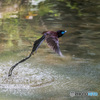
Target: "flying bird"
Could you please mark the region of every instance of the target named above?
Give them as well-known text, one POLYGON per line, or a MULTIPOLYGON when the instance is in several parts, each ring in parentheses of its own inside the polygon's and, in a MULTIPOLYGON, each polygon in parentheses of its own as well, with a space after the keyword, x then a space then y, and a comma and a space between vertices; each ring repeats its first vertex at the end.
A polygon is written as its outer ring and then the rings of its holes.
POLYGON ((61 30, 57 30, 59 31, 54 32, 56 31, 45 31, 41 34, 43 34, 43 36, 34 42, 32 50, 29 56, 23 59, 11 67, 9 71, 8 76, 11 76, 12 74, 13 69, 20 63, 21 63, 30 58, 35 51, 37 51, 37 50, 43 41, 46 40, 46 41, 49 47, 50 45, 51 49, 55 51, 58 55, 62 56, 62 54, 60 50, 59 43, 59 42, 58 38, 64 35, 67 31, 61 30))

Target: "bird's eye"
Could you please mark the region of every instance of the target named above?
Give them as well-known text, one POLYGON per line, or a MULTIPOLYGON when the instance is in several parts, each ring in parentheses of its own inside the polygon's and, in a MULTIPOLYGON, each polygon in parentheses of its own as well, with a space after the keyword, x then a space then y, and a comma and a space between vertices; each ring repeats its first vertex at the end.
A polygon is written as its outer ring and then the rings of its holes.
POLYGON ((61 32, 63 34, 66 32, 61 32))

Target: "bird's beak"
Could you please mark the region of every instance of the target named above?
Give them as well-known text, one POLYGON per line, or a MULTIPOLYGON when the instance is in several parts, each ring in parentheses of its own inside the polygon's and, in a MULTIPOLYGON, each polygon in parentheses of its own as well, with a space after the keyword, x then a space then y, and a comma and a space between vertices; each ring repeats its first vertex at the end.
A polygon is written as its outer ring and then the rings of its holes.
POLYGON ((67 32, 66 30, 65 33, 67 32))

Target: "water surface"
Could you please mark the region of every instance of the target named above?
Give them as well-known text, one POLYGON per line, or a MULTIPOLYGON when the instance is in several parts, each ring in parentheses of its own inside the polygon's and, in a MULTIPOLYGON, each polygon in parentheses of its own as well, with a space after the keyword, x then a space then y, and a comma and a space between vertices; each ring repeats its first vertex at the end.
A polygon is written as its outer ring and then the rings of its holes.
POLYGON ((5 0, 5 1, 1 0, 0 5, 0 100, 58 100, 95 100, 99 100, 99 96, 96 97, 80 96, 71 97, 70 94, 71 91, 82 92, 92 91, 100 93, 100 28, 100 5, 99 7, 100 2, 96 0, 95 1, 91 0, 84 0, 84 2, 79 1, 75 0, 67 1, 69 0, 35 0, 37 1, 29 0, 22 0, 21 2, 17 2, 17 0, 13 1, 13 0, 9 1, 5 0), (15 68, 11 77, 7 77, 10 67, 23 58, 29 55, 34 41, 42 36, 41 34, 43 31, 50 30, 56 31, 60 29, 66 30, 68 31, 64 36, 59 39, 60 47, 64 57, 60 57, 56 54, 49 48, 45 42, 44 42, 37 51, 30 59, 19 65, 15 68))

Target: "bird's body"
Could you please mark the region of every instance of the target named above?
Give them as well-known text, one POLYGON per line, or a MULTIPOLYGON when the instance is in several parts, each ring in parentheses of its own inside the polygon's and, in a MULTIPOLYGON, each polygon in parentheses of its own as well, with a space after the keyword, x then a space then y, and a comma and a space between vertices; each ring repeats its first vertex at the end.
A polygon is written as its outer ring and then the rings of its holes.
POLYGON ((12 74, 13 69, 20 63, 24 62, 25 61, 30 58, 32 54, 36 51, 43 41, 46 40, 46 41, 49 47, 50 45, 51 49, 55 51, 58 55, 62 56, 62 54, 59 47, 59 42, 58 38, 64 35, 64 33, 65 33, 68 31, 60 30, 55 32, 53 31, 44 31, 42 34, 44 35, 42 37, 35 41, 31 52, 29 56, 23 59, 10 68, 8 75, 9 76, 13 75, 12 74))
POLYGON ((58 37, 58 36, 57 32, 51 31, 45 31, 41 34, 45 35, 46 33, 46 36, 54 36, 58 37))
POLYGON ((51 31, 49 31, 43 34, 46 34, 45 39, 49 47, 61 56, 62 56, 62 54, 59 48, 59 45, 58 36, 57 32, 51 31))
POLYGON ((60 37, 67 31, 60 30, 56 32, 52 31, 46 31, 42 33, 45 37, 45 39, 49 47, 51 47, 51 49, 52 49, 58 54, 61 56, 62 56, 62 54, 59 47, 59 42, 58 38, 60 37), (63 34, 62 33, 63 31, 63 34))

